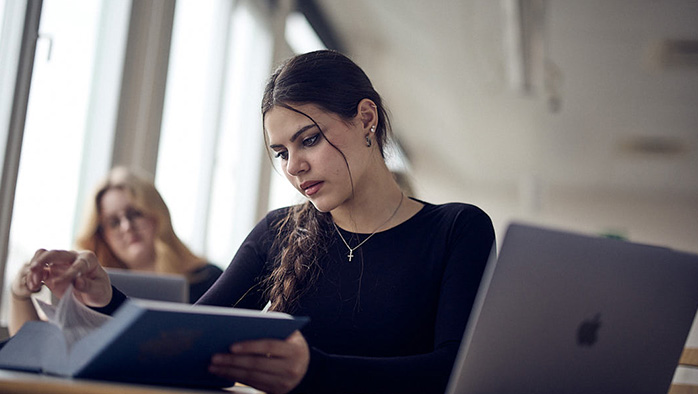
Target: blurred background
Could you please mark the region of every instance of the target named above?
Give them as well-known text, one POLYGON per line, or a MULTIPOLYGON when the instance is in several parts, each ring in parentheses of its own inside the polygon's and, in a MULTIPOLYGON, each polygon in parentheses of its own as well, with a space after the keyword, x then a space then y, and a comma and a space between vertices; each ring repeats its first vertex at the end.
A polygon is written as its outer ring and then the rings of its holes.
POLYGON ((265 79, 280 61, 294 54, 321 48, 338 49, 353 58, 366 71, 391 111, 395 140, 389 160, 391 168, 409 183, 413 196, 434 203, 459 201, 477 204, 492 216, 500 242, 509 221, 520 221, 698 252, 698 1, 688 0, 498 0, 350 0, 0 0, 0 152, 3 156, 0 237, 0 273, 7 281, 37 248, 70 248, 81 217, 85 196, 112 165, 123 164, 150 172, 170 209, 176 231, 192 249, 224 268, 252 226, 270 209, 300 201, 300 196, 278 175, 264 150, 259 105, 265 79))

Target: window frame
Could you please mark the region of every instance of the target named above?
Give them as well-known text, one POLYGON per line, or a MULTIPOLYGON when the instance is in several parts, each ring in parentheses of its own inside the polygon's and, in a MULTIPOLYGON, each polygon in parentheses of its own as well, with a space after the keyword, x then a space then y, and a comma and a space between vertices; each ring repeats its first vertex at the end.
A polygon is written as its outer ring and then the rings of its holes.
MULTIPOLYGON (((15 5, 20 4, 19 8, 15 10, 16 14, 4 13, 4 21, 10 20, 21 12, 21 3, 25 4, 21 40, 15 66, 16 73, 12 103, 7 126, 7 138, 5 146, 0 184, 0 284, 5 283, 5 271, 9 246, 9 238, 22 143, 27 111, 36 47, 39 36, 39 28, 43 0, 18 0, 15 5)), ((0 305, 2 305, 4 290, 0 295, 0 305)))

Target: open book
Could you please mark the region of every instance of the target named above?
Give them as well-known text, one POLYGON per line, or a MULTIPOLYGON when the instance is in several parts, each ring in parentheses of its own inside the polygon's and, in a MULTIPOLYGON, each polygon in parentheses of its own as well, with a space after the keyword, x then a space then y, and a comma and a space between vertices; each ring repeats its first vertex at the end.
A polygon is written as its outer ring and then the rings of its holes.
MULTIPOLYGON (((308 317, 294 317, 283 313, 208 306, 195 306, 178 303, 129 299, 116 312, 113 317, 87 334, 72 327, 61 327, 55 322, 29 321, 7 343, 0 351, 0 368, 28 371, 63 376, 139 383, 184 386, 228 387, 234 383, 209 374, 207 370, 213 353, 227 353, 230 344, 240 341, 264 338, 284 339, 308 322, 308 317)), ((75 313, 64 311, 79 310, 78 314, 97 313, 86 308, 71 296, 62 298, 56 313, 64 317, 75 313), (90 312, 81 311, 81 306, 90 312)))

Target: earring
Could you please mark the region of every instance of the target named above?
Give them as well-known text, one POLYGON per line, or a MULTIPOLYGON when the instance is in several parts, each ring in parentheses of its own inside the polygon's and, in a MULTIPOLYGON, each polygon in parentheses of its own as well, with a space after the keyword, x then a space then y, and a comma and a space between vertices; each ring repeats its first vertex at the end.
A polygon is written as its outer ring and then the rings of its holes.
POLYGON ((372 142, 369 136, 370 135, 366 135, 366 146, 370 148, 372 146, 372 142))
POLYGON ((376 126, 374 125, 372 125, 370 129, 370 132, 375 133, 376 129, 376 126))

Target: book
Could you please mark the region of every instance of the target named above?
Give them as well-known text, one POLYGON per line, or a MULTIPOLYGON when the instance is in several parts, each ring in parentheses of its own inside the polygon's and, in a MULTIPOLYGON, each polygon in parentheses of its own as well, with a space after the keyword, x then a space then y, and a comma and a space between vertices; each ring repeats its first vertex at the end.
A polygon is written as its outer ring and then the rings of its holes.
POLYGON ((294 331, 301 328, 310 320, 306 317, 296 317, 283 313, 210 306, 190 305, 170 302, 133 299, 128 299, 115 313, 113 317, 81 338, 70 339, 59 325, 44 321, 29 321, 5 345, 0 351, 0 368, 17 370, 69 377, 149 384, 196 387, 229 387, 235 383, 210 374, 208 368, 212 355, 218 353, 227 353, 231 344, 241 341, 266 338, 285 339, 294 331))

